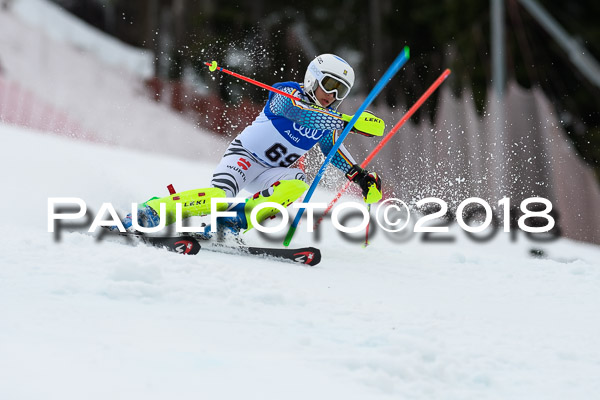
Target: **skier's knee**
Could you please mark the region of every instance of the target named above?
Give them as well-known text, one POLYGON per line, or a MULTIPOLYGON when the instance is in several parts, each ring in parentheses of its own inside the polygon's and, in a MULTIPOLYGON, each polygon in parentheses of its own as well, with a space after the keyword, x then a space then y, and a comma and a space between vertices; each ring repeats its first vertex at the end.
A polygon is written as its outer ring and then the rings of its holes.
POLYGON ((292 169, 291 169, 289 174, 284 178, 280 179, 281 181, 286 180, 299 180, 305 182, 307 181, 306 176, 304 172, 300 169, 296 168, 292 169))

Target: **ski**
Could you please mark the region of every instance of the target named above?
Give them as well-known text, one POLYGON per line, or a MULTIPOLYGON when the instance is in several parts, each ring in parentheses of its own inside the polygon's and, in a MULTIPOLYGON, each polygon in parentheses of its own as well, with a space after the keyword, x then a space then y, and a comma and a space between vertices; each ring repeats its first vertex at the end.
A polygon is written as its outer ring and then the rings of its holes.
POLYGON ((321 254, 319 249, 312 247, 306 247, 293 249, 261 247, 215 243, 207 241, 205 242, 190 235, 177 236, 173 237, 158 237, 139 235, 132 235, 137 237, 147 244, 181 254, 196 255, 202 250, 238 255, 246 254, 284 260, 311 266, 317 265, 321 259, 321 254))
POLYGON ((164 248, 170 251, 182 254, 196 255, 201 250, 201 246, 198 240, 190 236, 164 237, 154 237, 139 235, 134 235, 145 243, 155 247, 164 248))

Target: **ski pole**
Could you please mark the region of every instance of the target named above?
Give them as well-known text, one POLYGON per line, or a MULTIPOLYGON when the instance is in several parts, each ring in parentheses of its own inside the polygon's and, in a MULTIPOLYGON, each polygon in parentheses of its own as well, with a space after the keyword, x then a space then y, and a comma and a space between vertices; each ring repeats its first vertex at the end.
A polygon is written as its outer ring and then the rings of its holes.
MULTIPOLYGON (((225 73, 250 83, 262 88, 270 91, 284 96, 296 102, 302 103, 307 105, 312 108, 323 110, 327 109, 314 104, 307 103, 296 97, 290 94, 280 90, 268 85, 226 69, 218 66, 216 61, 203 63, 208 66, 210 71, 218 70, 225 73)), ((343 116, 347 117, 348 121, 353 116, 347 116, 343 113, 339 113, 343 116)))
POLYGON ((212 63, 206 62, 205 61, 205 65, 209 66, 209 70, 212 71, 218 70, 245 81, 253 84, 267 90, 271 91, 289 98, 295 101, 299 101, 301 100, 288 93, 284 92, 266 84, 260 82, 248 77, 239 74, 218 66, 216 61, 212 61, 212 63))
MULTIPOLYGON (((407 112, 402 118, 383 139, 361 164, 361 168, 365 168, 369 163, 388 142, 393 136, 429 97, 451 73, 450 69, 446 69, 407 112)), ((314 226, 314 229, 316 229, 333 206, 345 192, 352 182, 347 181, 342 189, 337 194, 335 198, 331 201, 321 217, 317 221, 314 226)))
MULTIPOLYGON (((347 136, 359 117, 372 102, 374 99, 397 72, 409 59, 409 48, 406 46, 393 62, 371 91, 340 135, 324 161, 316 176, 308 190, 303 202, 308 203, 329 163, 338 150, 346 136, 347 136)), ((293 222, 289 229, 283 243, 284 245, 288 247, 304 212, 305 208, 300 208, 297 213, 293 222)))

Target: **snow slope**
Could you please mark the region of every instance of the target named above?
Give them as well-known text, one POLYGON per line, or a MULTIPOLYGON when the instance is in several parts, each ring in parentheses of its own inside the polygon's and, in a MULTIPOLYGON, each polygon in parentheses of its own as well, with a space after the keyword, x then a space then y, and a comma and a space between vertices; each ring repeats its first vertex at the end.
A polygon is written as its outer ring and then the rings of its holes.
MULTIPOLYGON (((414 236, 401 243, 377 232, 368 248, 342 239, 327 220, 321 241, 300 229, 293 245, 315 244, 322 249, 323 261, 313 268, 262 259, 205 252, 195 256, 182 256, 143 246, 133 247, 107 242, 98 243, 86 234, 64 232, 59 243, 47 231, 47 197, 82 197, 93 211, 103 202, 111 202, 122 211, 132 202, 167 192, 164 186, 172 182, 179 191, 204 186, 215 166, 106 147, 0 125, 1 202, 3 239, 0 248, 0 398, 5 399, 193 399, 303 399, 310 398, 383 399, 592 399, 600 395, 600 319, 600 249, 565 240, 542 246, 549 258, 535 260, 527 255, 533 245, 520 235, 515 244, 500 236, 485 244, 474 243, 455 230, 456 244, 426 244, 414 236)), ((317 191, 315 200, 327 202, 333 194, 317 191)), ((263 240, 250 232, 246 240, 257 244, 263 240)))
POLYGON ((56 4, 47 0, 19 0, 17 1, 9 1, 11 11, 22 20, 44 32, 50 38, 58 42, 62 42, 94 56, 105 64, 124 69, 133 74, 143 78, 150 78, 153 74, 153 56, 150 51, 132 47, 76 18, 56 4))
POLYGON ((50 131, 60 117, 68 119, 73 127, 60 127, 55 130, 64 134, 123 147, 140 149, 148 152, 215 161, 220 158, 227 144, 226 140, 217 141, 215 134, 197 127, 194 121, 176 113, 166 103, 157 103, 150 98, 142 78, 148 75, 147 71, 152 65, 147 52, 127 46, 87 25, 54 4, 43 0, 20 0, 10 3, 8 10, 0 9, 0 121, 22 120, 25 126, 36 127, 41 126, 50 131))

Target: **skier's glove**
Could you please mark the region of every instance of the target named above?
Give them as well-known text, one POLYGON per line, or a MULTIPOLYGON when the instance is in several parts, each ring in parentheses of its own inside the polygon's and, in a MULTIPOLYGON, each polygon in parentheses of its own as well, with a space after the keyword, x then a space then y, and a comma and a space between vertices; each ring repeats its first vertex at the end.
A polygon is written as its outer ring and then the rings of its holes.
MULTIPOLYGON (((371 137, 374 136, 382 136, 384 132, 385 128, 385 124, 383 120, 379 118, 369 111, 364 111, 360 116, 357 121, 354 125, 351 131, 352 132, 371 137)), ((352 115, 348 115, 342 114, 342 118, 346 123, 350 122, 353 117, 352 115)))
POLYGON ((366 170, 361 168, 359 165, 355 164, 351 168, 346 174, 346 177, 350 180, 356 183, 361 187, 363 196, 366 203, 369 204, 376 203, 381 200, 382 196, 381 189, 381 180, 376 173, 371 173, 366 170))

